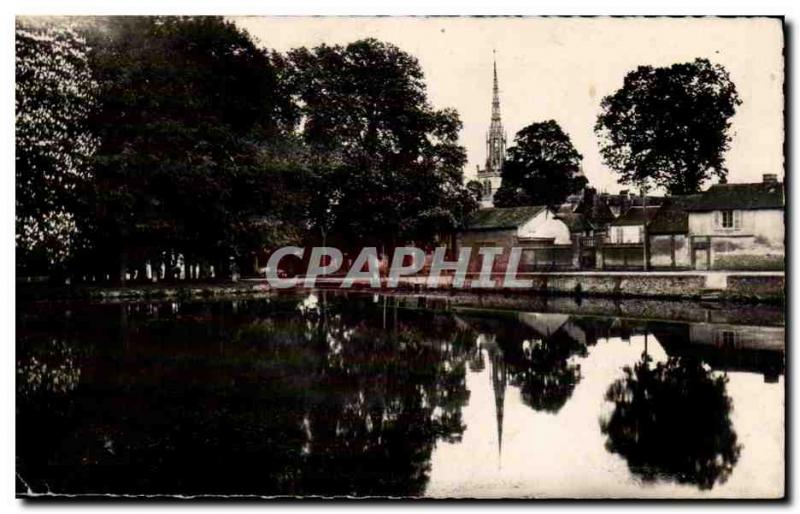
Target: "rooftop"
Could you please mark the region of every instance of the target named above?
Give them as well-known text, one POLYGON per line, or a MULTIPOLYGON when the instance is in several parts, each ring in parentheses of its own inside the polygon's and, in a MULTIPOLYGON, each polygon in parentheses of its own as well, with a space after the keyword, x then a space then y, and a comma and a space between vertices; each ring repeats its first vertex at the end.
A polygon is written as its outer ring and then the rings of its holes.
POLYGON ((761 182, 759 183, 747 183, 717 184, 712 186, 705 192, 701 194, 699 199, 686 209, 690 211, 707 211, 731 209, 747 210, 756 209, 783 209, 784 201, 783 184, 776 182, 761 182))
POLYGON ((588 230, 592 230, 594 228, 591 222, 582 213, 566 212, 559 212, 556 217, 564 222, 568 227, 571 232, 584 232, 588 230))
POLYGON ((684 234, 688 233, 688 214, 687 210, 698 202, 702 195, 700 194, 694 194, 690 195, 679 195, 666 197, 663 204, 648 226, 648 232, 651 234, 684 234))
POLYGON ((642 225, 652 220, 660 208, 659 206, 656 205, 652 206, 648 206, 645 208, 635 206, 631 207, 609 225, 613 226, 638 225, 642 225))
POLYGON ((523 207, 503 208, 492 208, 480 209, 471 215, 466 224, 466 230, 472 230, 505 229, 517 228, 525 223, 545 209, 545 206, 521 206, 523 207))

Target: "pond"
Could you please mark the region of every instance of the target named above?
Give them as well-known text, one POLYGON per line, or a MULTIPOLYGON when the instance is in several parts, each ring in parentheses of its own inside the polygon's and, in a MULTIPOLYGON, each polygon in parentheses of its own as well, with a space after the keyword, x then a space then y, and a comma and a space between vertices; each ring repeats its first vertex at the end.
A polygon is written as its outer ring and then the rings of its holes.
POLYGON ((56 494, 368 496, 593 498, 618 497, 781 497, 784 490, 784 326, 782 312, 708 311, 701 305, 653 308, 662 316, 620 316, 641 306, 606 309, 560 301, 549 305, 532 301, 501 309, 443 298, 313 291, 249 299, 123 303, 47 302, 17 304, 17 493, 22 496, 56 494))

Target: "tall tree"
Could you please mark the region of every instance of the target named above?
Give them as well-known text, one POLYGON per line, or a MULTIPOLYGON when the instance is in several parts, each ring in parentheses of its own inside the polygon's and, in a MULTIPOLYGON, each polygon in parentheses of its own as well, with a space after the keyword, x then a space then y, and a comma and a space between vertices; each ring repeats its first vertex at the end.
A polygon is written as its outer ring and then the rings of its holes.
POLYGON ((508 149, 501 175, 502 181, 501 186, 495 194, 494 202, 497 207, 511 207, 523 205, 544 205, 555 207, 562 203, 568 195, 578 192, 588 183, 581 173, 581 156, 574 147, 569 137, 553 119, 543 122, 534 123, 519 131, 515 137, 514 145, 508 149))
POLYGON ((281 76, 283 65, 281 58, 257 47, 247 33, 219 17, 115 17, 104 20, 88 33, 96 43, 91 62, 102 92, 101 110, 93 122, 103 141, 97 156, 97 211, 93 225, 98 243, 109 255, 119 255, 121 277, 130 259, 141 266, 145 260, 181 253, 193 262, 225 267, 229 257, 243 257, 255 231, 264 231, 264 222, 273 223, 282 195, 275 192, 281 178, 269 169, 272 162, 269 145, 281 141, 294 127, 298 118, 281 76))
POLYGON ((625 77, 623 87, 603 99, 595 130, 600 139, 601 153, 605 163, 619 174, 621 182, 634 185, 649 181, 665 188, 670 194, 685 194, 698 191, 704 182, 714 177, 724 180, 727 174, 723 156, 730 144, 730 120, 741 101, 734 85, 724 67, 699 58, 692 62, 675 64, 665 67, 640 66, 625 77))
MULTIPOLYGON (((293 86, 300 100, 305 118, 303 137, 317 157, 321 169, 337 170, 336 205, 328 205, 334 218, 334 229, 345 235, 353 242, 393 243, 401 240, 428 240, 437 231, 455 227, 467 212, 476 205, 462 183, 462 169, 465 162, 465 151, 457 142, 461 123, 455 110, 434 110, 428 102, 423 73, 416 59, 393 45, 367 38, 344 46, 322 45, 312 49, 300 48, 289 53, 294 67, 293 86)), ((320 194, 330 195, 330 189, 321 189, 320 194)))
POLYGON ((87 119, 95 105, 97 86, 90 73, 85 40, 68 26, 31 25, 18 20, 16 30, 16 235, 18 263, 30 271, 47 272, 59 267, 73 254, 77 241, 76 209, 91 178, 91 160, 98 142, 87 126, 87 119))

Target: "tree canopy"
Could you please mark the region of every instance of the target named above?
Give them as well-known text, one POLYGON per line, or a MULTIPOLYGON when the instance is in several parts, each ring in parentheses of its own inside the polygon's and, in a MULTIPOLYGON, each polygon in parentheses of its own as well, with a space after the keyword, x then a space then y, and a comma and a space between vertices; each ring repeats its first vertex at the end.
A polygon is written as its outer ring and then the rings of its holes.
POLYGON ((574 147, 569 137, 554 120, 530 124, 515 135, 514 145, 509 148, 501 173, 502 183, 494 197, 494 204, 499 207, 510 207, 526 205, 546 205, 554 207, 562 203, 568 195, 578 192, 588 183, 581 173, 581 156, 574 147))
POLYGON ((300 48, 288 53, 293 69, 292 89, 297 94, 304 118, 302 135, 320 169, 329 171, 330 182, 319 191, 337 201, 322 210, 338 232, 353 241, 391 244, 401 240, 429 240, 439 231, 454 228, 475 205, 472 197, 462 185, 462 169, 466 159, 465 150, 457 143, 461 122, 456 112, 450 109, 436 110, 429 103, 423 74, 417 59, 393 45, 372 39, 365 39, 342 46, 322 45, 312 49, 300 48))
POLYGON ((300 47, 284 55, 261 48, 244 30, 220 17, 132 17, 81 18, 76 28, 53 32, 49 43, 18 29, 17 98, 18 248, 29 249, 47 238, 52 251, 79 231, 86 242, 73 260, 73 274, 121 279, 145 276, 148 264, 175 277, 179 268, 192 270, 192 277, 229 274, 229 264, 252 265, 254 256, 287 243, 314 242, 331 234, 344 246, 432 242, 456 227, 477 205, 473 194, 462 185, 465 150, 457 143, 461 123, 455 110, 433 108, 428 101, 423 73, 416 59, 393 45, 368 38, 343 46, 300 47), (46 124, 49 116, 57 119, 60 134, 46 124))
POLYGON ((704 182, 714 177, 724 181, 727 173, 723 158, 730 144, 730 120, 741 103, 735 86, 724 67, 699 58, 689 63, 680 63, 665 67, 641 66, 626 75, 623 86, 613 94, 603 99, 595 130, 599 137, 603 162, 619 174, 621 182, 634 185, 649 181, 664 188, 671 194, 697 193, 704 182))
POLYGON ((297 112, 281 79, 282 59, 257 47, 248 35, 231 23, 215 17, 178 18, 136 17, 111 17, 89 31, 92 68, 101 90, 100 108, 92 126, 102 142, 96 157, 96 207, 94 228, 97 242, 113 255, 121 251, 123 261, 129 257, 160 259, 164 251, 223 266, 228 256, 241 257, 254 231, 264 233, 264 223, 280 213, 279 196, 275 194, 280 177, 269 168, 268 147, 292 131, 297 121, 297 112))
POLYGON ((86 42, 72 28, 55 26, 26 26, 18 22, 16 29, 16 235, 18 264, 30 272, 40 272, 51 266, 61 267, 73 254, 79 238, 76 216, 81 200, 92 180, 92 160, 98 141, 88 128, 88 119, 95 107, 97 87, 89 69, 86 42))

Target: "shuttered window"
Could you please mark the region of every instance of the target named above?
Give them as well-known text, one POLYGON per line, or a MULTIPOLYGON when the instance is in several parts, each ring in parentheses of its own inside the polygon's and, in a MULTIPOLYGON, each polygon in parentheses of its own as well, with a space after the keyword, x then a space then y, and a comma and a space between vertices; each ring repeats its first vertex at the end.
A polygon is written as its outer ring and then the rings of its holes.
POLYGON ((741 228, 741 211, 728 210, 714 211, 714 226, 718 229, 722 229, 727 231, 738 230, 741 228))

